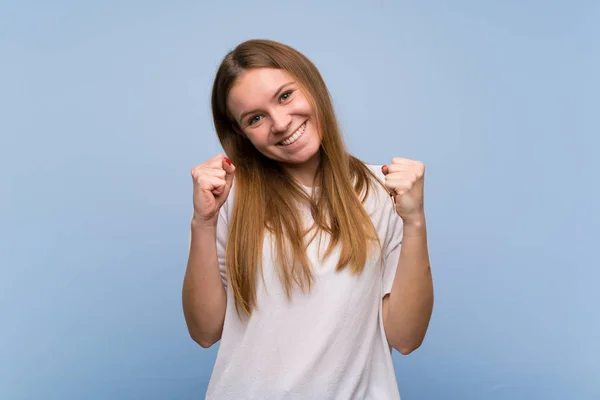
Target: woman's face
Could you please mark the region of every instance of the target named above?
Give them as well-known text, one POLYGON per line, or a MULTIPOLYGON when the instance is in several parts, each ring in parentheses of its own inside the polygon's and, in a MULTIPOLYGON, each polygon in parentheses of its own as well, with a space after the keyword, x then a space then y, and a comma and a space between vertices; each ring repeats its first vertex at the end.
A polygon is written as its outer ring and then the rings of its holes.
POLYGON ((283 70, 268 68, 258 68, 245 71, 238 79, 230 91, 227 103, 229 111, 235 119, 242 132, 262 154, 271 159, 297 168, 314 160, 318 155, 321 139, 317 129, 316 117, 300 85, 283 70))

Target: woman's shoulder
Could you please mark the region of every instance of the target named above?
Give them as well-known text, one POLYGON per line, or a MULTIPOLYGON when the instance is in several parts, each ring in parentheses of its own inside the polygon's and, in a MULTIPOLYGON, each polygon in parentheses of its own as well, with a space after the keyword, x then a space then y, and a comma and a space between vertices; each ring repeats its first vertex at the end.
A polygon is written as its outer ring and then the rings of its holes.
POLYGON ((382 170, 383 164, 378 164, 364 163, 374 174, 377 178, 383 182, 385 181, 385 175, 384 175, 382 170))
POLYGON ((378 164, 363 162, 363 165, 368 169, 370 173, 367 177, 369 181, 371 187, 376 191, 385 190, 383 186, 385 182, 385 176, 382 170, 383 164, 378 164))
POLYGON ((389 193, 385 187, 385 176, 382 170, 383 164, 368 163, 364 162, 363 163, 371 173, 369 177, 369 193, 365 201, 365 205, 368 208, 373 208, 376 210, 386 209, 390 199, 389 193))

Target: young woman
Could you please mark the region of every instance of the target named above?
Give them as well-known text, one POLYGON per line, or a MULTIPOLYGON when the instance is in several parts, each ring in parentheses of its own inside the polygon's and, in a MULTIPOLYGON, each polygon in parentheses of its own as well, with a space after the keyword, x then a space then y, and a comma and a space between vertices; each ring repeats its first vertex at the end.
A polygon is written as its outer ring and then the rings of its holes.
POLYGON ((433 306, 433 288, 428 255, 423 198, 424 164, 400 157, 383 166, 366 164, 347 153, 326 86, 316 67, 298 51, 274 41, 253 40, 242 43, 224 58, 215 78, 212 95, 212 111, 217 134, 228 158, 220 154, 192 168, 194 213, 191 223, 191 244, 183 288, 183 309, 191 337, 204 348, 221 341, 206 397, 212 399, 399 399, 399 393, 391 356, 392 347, 406 355, 419 347, 425 336, 433 306))

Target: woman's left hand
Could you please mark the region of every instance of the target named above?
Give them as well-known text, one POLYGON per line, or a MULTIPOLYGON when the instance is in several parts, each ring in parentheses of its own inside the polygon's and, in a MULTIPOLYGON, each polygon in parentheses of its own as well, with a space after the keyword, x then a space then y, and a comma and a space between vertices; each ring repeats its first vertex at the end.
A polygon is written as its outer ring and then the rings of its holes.
POLYGON ((425 167, 422 162, 404 158, 394 157, 391 164, 385 165, 382 168, 385 178, 385 184, 394 200, 397 214, 400 216, 405 224, 416 223, 420 223, 424 218, 424 177, 425 167))

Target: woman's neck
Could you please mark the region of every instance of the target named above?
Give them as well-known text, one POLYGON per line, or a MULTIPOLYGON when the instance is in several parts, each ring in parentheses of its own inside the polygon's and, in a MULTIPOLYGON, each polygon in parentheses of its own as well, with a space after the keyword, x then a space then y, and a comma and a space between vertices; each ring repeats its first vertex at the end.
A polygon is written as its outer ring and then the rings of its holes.
POLYGON ((283 166, 290 176, 300 184, 307 187, 312 187, 314 183, 315 178, 318 168, 320 160, 320 154, 316 154, 313 157, 304 163, 300 164, 287 164, 283 165, 283 166))

